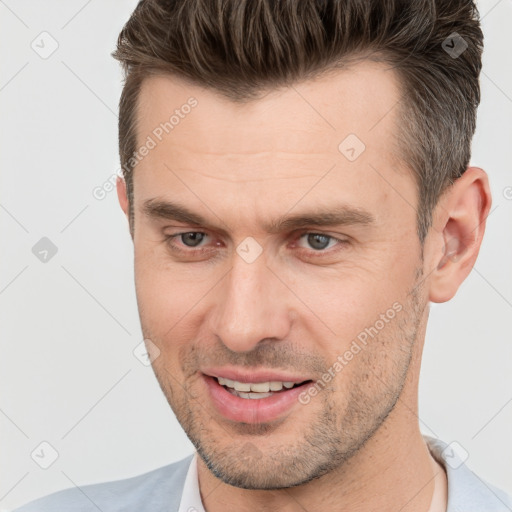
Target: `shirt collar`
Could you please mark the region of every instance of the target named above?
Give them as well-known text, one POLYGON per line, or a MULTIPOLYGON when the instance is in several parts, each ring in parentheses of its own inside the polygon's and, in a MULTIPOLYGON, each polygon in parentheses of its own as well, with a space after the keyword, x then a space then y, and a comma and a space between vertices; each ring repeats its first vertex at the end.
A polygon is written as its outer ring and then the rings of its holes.
POLYGON ((199 486, 197 466, 198 454, 195 452, 189 467, 184 485, 183 492, 178 512, 205 512, 200 495, 199 486))

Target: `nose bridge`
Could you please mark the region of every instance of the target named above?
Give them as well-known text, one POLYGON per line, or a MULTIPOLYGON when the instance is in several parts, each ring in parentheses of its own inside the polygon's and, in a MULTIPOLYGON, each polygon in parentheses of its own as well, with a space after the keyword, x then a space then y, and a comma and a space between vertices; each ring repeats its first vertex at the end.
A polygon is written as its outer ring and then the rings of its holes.
POLYGON ((215 319, 213 326, 215 333, 227 347, 234 351, 251 351, 262 339, 271 338, 281 339, 287 336, 290 326, 289 304, 282 284, 266 266, 266 259, 263 254, 251 262, 238 254, 234 254, 232 268, 223 281, 223 287, 219 294, 219 298, 215 308, 215 319))

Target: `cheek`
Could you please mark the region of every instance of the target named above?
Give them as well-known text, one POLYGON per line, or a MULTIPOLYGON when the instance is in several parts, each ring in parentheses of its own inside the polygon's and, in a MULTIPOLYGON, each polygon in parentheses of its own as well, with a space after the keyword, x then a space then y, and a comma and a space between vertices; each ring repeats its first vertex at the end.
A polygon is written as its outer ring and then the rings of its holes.
POLYGON ((172 273, 163 271, 151 251, 136 249, 134 265, 136 294, 141 323, 145 334, 161 342, 168 336, 172 335, 173 327, 179 325, 179 321, 185 314, 188 300, 184 296, 183 286, 172 277, 172 273))
POLYGON ((367 261, 360 260, 357 264, 346 265, 335 269, 318 269, 309 273, 304 273, 294 280, 292 288, 301 301, 302 320, 308 322, 308 329, 317 333, 317 338, 324 338, 329 351, 339 353, 355 338, 367 328, 373 326, 383 314, 386 320, 394 314, 393 305, 398 302, 399 306, 405 301, 414 273, 411 267, 411 273, 401 264, 401 273, 394 270, 392 264, 385 261, 378 262, 376 257, 367 261))
POLYGON ((136 292, 139 311, 143 331, 150 339, 154 338, 163 352, 175 351, 176 347, 187 344, 196 337, 199 329, 204 321, 205 308, 212 298, 215 282, 220 278, 213 276, 209 277, 203 272, 202 277, 194 270, 177 265, 170 265, 167 259, 160 253, 160 249, 151 248, 136 250, 134 263, 136 292))

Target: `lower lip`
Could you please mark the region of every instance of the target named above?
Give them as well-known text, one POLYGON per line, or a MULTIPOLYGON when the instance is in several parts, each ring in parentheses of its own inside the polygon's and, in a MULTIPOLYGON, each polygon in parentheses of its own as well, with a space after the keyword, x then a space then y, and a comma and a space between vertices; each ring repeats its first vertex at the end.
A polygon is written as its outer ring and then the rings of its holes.
POLYGON ((211 399, 218 412, 226 418, 233 421, 253 424, 269 422, 277 419, 286 412, 290 410, 295 404, 298 404, 298 396, 312 383, 309 382, 297 387, 276 393, 269 397, 258 399, 247 399, 236 396, 232 394, 219 384, 216 378, 206 375, 202 375, 208 388, 211 399))

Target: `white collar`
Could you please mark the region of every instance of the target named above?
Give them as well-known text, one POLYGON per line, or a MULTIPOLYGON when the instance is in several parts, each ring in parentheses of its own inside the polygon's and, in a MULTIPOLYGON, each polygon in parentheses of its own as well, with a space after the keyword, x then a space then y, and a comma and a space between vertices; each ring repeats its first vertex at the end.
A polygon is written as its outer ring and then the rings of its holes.
POLYGON ((189 467, 184 485, 183 492, 178 512, 205 512, 200 496, 198 476, 197 466, 198 456, 197 452, 195 452, 189 467))

